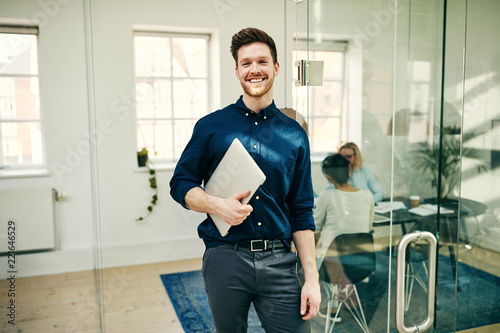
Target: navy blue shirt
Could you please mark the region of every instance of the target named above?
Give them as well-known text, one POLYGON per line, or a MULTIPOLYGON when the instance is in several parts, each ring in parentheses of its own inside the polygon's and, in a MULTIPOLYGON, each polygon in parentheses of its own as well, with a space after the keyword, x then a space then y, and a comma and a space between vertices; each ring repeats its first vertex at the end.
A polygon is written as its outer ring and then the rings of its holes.
POLYGON ((265 174, 267 179, 257 191, 249 203, 253 207, 253 211, 241 225, 231 227, 227 236, 222 237, 209 216, 198 226, 198 233, 208 247, 245 240, 260 239, 280 239, 290 245, 293 232, 300 230, 316 230, 312 214, 313 198, 309 142, 307 135, 300 125, 277 109, 274 103, 256 113, 247 108, 241 96, 237 102, 201 118, 195 125, 192 136, 178 162, 170 183, 172 198, 186 208, 185 197, 188 191, 207 182, 234 138, 238 138, 265 174))

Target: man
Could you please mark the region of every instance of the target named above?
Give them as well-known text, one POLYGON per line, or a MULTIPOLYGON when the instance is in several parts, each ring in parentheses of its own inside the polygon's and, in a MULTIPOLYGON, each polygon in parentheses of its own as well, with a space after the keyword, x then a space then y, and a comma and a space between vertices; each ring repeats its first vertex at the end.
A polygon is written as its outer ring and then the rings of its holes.
POLYGON ((265 332, 310 332, 309 320, 317 314, 320 301, 318 274, 315 261, 314 222, 312 215, 313 198, 308 137, 297 122, 279 111, 273 102, 273 84, 279 68, 275 43, 267 33, 254 28, 246 28, 232 36, 231 51, 236 63, 236 75, 243 89, 243 94, 237 102, 200 119, 195 126, 192 137, 181 156, 170 183, 172 197, 186 208, 207 214, 207 218, 198 226, 198 232, 207 247, 203 259, 202 273, 208 298, 217 332, 224 333, 246 332, 249 306, 253 302, 265 332), (227 198, 218 198, 207 194, 199 185, 206 183, 235 137, 239 139, 265 174, 266 180, 247 205, 240 202, 250 194, 249 190, 237 193, 227 198), (226 238, 221 236, 208 214, 215 214, 232 226, 226 238), (297 257, 290 249, 293 240, 305 273, 305 281, 302 289, 296 274, 297 257))

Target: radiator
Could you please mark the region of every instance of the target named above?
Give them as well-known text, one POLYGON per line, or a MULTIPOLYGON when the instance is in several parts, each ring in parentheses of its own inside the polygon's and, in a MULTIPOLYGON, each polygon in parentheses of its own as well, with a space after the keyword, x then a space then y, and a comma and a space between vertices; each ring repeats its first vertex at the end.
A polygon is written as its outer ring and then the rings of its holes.
POLYGON ((57 192, 50 188, 41 188, 39 189, 11 190, 0 190, 0 219, 1 223, 0 236, 0 253, 6 253, 8 250, 8 242, 14 240, 16 252, 23 251, 31 251, 55 249, 55 225, 54 212, 55 200, 57 192), (11 236, 9 241, 8 235, 11 236), (15 229, 11 229, 14 225, 15 229), (11 233, 15 230, 15 234, 11 233))

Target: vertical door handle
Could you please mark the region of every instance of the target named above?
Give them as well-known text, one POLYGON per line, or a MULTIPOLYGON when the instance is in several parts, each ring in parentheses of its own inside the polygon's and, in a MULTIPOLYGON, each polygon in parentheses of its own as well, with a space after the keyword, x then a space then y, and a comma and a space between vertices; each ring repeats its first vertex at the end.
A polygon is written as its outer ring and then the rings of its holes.
POLYGON ((435 278, 436 280, 436 264, 437 242, 436 238, 432 233, 425 231, 415 231, 415 232, 404 235, 398 245, 397 250, 397 259, 396 294, 396 326, 399 333, 417 333, 426 331, 432 326, 434 318, 435 278), (405 276, 406 260, 406 249, 409 243, 421 240, 423 239, 429 242, 429 253, 428 258, 429 262, 428 277, 428 291, 427 316, 421 324, 409 326, 405 326, 404 319, 405 276))

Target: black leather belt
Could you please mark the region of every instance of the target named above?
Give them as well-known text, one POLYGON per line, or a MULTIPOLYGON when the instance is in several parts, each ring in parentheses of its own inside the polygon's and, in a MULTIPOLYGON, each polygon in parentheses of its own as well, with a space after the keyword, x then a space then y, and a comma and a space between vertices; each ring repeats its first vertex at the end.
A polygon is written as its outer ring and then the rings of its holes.
POLYGON ((241 241, 236 243, 237 248, 242 248, 249 249, 253 252, 262 251, 270 251, 284 248, 285 246, 281 240, 250 240, 246 241, 241 241))

